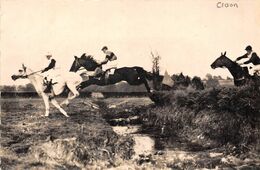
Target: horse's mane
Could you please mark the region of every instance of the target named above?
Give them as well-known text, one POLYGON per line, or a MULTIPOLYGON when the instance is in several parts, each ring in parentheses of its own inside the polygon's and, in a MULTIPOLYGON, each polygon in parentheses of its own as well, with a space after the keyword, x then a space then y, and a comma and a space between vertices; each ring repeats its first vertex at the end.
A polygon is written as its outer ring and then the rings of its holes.
POLYGON ((98 63, 96 59, 93 59, 95 58, 91 55, 86 55, 86 53, 83 53, 85 54, 81 54, 83 55, 79 58, 85 60, 90 60, 96 63, 98 63))
POLYGON ((242 67, 236 62, 232 60, 226 56, 226 57, 233 65, 242 69, 242 67))
POLYGON ((83 53, 79 59, 76 55, 75 58, 75 59, 70 69, 70 71, 74 71, 74 72, 78 70, 79 68, 76 67, 83 67, 87 70, 90 71, 94 71, 100 64, 95 60, 93 56, 89 55, 86 55, 86 53, 83 53))

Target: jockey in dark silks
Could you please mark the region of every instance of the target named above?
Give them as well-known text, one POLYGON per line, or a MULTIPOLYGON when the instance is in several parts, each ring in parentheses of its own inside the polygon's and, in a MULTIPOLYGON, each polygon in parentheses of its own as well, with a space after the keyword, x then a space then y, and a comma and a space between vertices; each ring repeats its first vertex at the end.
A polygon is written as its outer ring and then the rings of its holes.
POLYGON ((44 92, 49 93, 51 92, 52 86, 52 85, 56 83, 53 83, 53 79, 58 76, 56 70, 55 72, 56 60, 52 58, 52 55, 46 55, 47 60, 49 61, 49 65, 40 72, 43 73, 43 74, 45 78, 44 79, 44 83, 46 87, 46 90, 45 88, 44 92))
POLYGON ((89 76, 97 77, 101 75, 102 75, 102 73, 108 69, 115 68, 117 68, 117 62, 116 64, 117 56, 112 52, 107 50, 109 49, 105 46, 101 49, 103 51, 105 55, 106 55, 104 60, 99 63, 102 65, 102 69, 101 67, 97 67, 92 75, 89 76))
POLYGON ((253 69, 254 73, 255 71, 259 71, 260 69, 260 59, 258 55, 254 52, 253 51, 251 46, 249 46, 251 45, 247 46, 245 50, 248 52, 242 56, 237 58, 236 61, 237 62, 241 65, 248 64, 252 63, 254 65, 253 69))
POLYGON ((105 46, 102 48, 102 50, 106 56, 105 57, 104 61, 101 62, 101 64, 108 64, 106 63, 111 62, 117 60, 117 56, 112 52, 107 50, 109 49, 105 46))
POLYGON ((51 69, 55 69, 56 60, 52 58, 52 55, 46 55, 47 60, 51 61, 50 62, 48 66, 42 70, 42 74, 43 73, 51 69))

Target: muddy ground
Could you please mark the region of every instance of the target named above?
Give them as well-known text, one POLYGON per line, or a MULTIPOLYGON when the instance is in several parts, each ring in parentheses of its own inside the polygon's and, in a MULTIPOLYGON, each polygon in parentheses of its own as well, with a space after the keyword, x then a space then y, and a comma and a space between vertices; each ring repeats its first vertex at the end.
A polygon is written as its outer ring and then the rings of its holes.
MULTIPOLYGON (((174 137, 165 139, 163 135, 163 126, 160 132, 151 130, 144 129, 143 122, 146 122, 141 117, 142 113, 146 111, 147 108, 152 107, 153 103, 148 97, 133 97, 125 98, 114 98, 98 99, 80 98, 76 99, 65 109, 71 117, 65 118, 58 110, 51 106, 50 117, 44 117, 40 116, 44 113, 44 106, 42 100, 38 98, 17 98, 1 99, 1 168, 4 169, 199 169, 203 168, 212 169, 232 169, 236 168, 243 169, 258 169, 260 162, 257 156, 243 159, 225 155, 223 148, 219 148, 191 151, 190 146, 180 139, 174 137), (95 102, 101 109, 96 109, 89 105, 89 101, 95 102)), ((62 101, 61 97, 58 101, 62 101)))

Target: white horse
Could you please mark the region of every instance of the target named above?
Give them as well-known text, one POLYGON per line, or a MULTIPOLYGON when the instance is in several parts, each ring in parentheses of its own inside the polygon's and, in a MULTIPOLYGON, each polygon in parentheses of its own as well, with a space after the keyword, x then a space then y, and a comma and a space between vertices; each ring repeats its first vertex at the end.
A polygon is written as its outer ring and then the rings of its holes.
POLYGON ((36 91, 43 99, 45 106, 46 111, 45 112, 45 116, 49 116, 49 111, 50 107, 49 105, 49 101, 57 108, 58 108, 61 113, 67 117, 69 117, 65 110, 61 108, 61 107, 58 103, 54 98, 54 96, 61 94, 67 86, 70 91, 67 98, 60 105, 64 104, 68 105, 69 104, 69 100, 71 100, 78 96, 79 94, 78 89, 77 91, 77 86, 79 86, 82 81, 82 78, 77 74, 73 72, 63 72, 62 75, 55 77, 55 80, 53 80, 55 84, 52 85, 52 89, 50 93, 45 93, 44 91, 45 87, 44 80, 45 77, 39 73, 40 71, 33 72, 30 68, 26 67, 23 65, 21 70, 19 70, 19 74, 17 75, 12 75, 12 79, 15 80, 21 78, 28 78, 33 85, 36 91))

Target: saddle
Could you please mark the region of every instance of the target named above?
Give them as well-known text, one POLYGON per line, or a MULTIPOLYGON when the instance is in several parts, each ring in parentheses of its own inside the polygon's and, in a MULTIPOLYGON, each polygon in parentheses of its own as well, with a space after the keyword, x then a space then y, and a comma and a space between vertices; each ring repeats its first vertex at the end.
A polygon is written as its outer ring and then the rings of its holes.
POLYGON ((107 81, 109 77, 109 75, 113 75, 115 71, 116 67, 112 67, 107 69, 102 73, 102 77, 104 77, 105 81, 107 81))
POLYGON ((114 74, 114 72, 116 68, 114 67, 107 69, 106 70, 101 72, 94 76, 88 76, 91 78, 96 78, 100 80, 103 79, 106 81, 108 80, 109 76, 110 75, 114 74))

